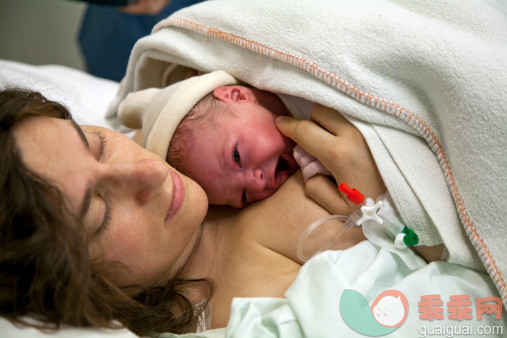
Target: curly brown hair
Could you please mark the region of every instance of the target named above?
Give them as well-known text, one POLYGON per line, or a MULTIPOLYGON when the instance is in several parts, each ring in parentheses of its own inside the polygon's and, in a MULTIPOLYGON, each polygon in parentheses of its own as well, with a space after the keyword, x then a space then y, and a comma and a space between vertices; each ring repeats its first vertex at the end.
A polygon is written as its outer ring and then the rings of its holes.
POLYGON ((205 303, 199 308, 194 307, 185 293, 196 289, 203 298, 210 299, 213 287, 212 282, 206 279, 186 280, 178 277, 147 288, 133 285, 126 288, 120 288, 113 284, 103 271, 103 263, 90 260, 83 222, 71 213, 64 195, 51 183, 25 166, 12 131, 21 121, 32 116, 45 116, 63 119, 72 119, 71 115, 63 105, 49 100, 39 93, 20 89, 8 89, 0 92, 0 187, 2 194, 0 201, 0 315, 22 324, 44 328, 59 328, 63 324, 75 326, 95 326, 111 328, 125 327, 140 335, 164 332, 183 333, 194 330, 197 316, 204 310, 205 303), (28 317, 36 318, 41 324, 34 324, 28 317))

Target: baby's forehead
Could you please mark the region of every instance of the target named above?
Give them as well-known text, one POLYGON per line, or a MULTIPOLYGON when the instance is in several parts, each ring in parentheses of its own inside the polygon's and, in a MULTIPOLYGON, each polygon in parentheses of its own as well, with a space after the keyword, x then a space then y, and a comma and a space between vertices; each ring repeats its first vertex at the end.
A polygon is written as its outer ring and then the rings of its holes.
MULTIPOLYGON (((241 133, 243 129, 242 127, 248 127, 249 131, 257 129, 262 132, 267 126, 262 123, 250 123, 258 119, 265 121, 261 116, 266 113, 260 105, 245 105, 241 104, 237 105, 222 102, 218 100, 215 103, 198 107, 198 109, 190 112, 190 115, 181 122, 180 126, 184 124, 184 129, 191 132, 193 139, 199 139, 223 133, 232 133, 230 132, 241 133)), ((275 127, 274 118, 271 124, 275 127)))
POLYGON ((185 123, 193 130, 202 129, 204 128, 213 130, 220 126, 226 125, 230 121, 237 116, 232 109, 231 109, 225 104, 216 104, 206 109, 202 108, 189 117, 182 122, 185 123))

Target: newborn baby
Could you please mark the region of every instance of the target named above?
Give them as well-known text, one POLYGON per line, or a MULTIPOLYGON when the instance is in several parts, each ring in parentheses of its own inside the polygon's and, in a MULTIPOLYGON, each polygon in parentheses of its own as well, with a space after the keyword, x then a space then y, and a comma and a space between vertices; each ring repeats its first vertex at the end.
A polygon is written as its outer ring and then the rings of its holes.
MULTIPOLYGON (((309 119, 314 103, 300 98, 283 94, 276 94, 250 87, 238 85, 236 80, 224 71, 217 71, 179 82, 163 89, 150 89, 130 94, 119 107, 119 120, 125 125, 132 128, 143 128, 143 146, 164 158, 179 171, 195 180, 203 187, 211 204, 226 204, 239 208, 272 195, 299 166, 293 157, 294 143, 278 131, 275 125, 276 115, 292 115, 296 117, 309 119)), ((296 158, 311 171, 319 172, 321 165, 301 149, 296 148, 296 158)))

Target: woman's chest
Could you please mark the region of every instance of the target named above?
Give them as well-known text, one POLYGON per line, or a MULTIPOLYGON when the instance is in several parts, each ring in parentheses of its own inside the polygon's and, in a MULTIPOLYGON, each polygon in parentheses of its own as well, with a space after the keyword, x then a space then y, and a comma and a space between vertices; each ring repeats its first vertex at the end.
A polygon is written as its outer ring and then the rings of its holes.
POLYGON ((243 255, 241 251, 237 252, 233 259, 228 260, 219 279, 215 281, 215 289, 210 303, 212 311, 212 328, 217 328, 226 326, 229 318, 231 301, 235 297, 284 297, 285 292, 295 279, 301 266, 290 259, 271 250, 263 247, 257 247, 248 249, 248 254, 243 255))

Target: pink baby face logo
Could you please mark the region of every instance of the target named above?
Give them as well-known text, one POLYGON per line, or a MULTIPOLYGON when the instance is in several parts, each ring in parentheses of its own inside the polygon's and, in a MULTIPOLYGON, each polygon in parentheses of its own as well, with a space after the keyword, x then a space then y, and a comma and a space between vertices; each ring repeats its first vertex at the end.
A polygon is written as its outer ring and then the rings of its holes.
POLYGON ((400 327, 406 319, 408 312, 408 300, 404 294, 397 290, 386 290, 377 296, 371 306, 372 313, 376 321, 384 327, 400 327))

